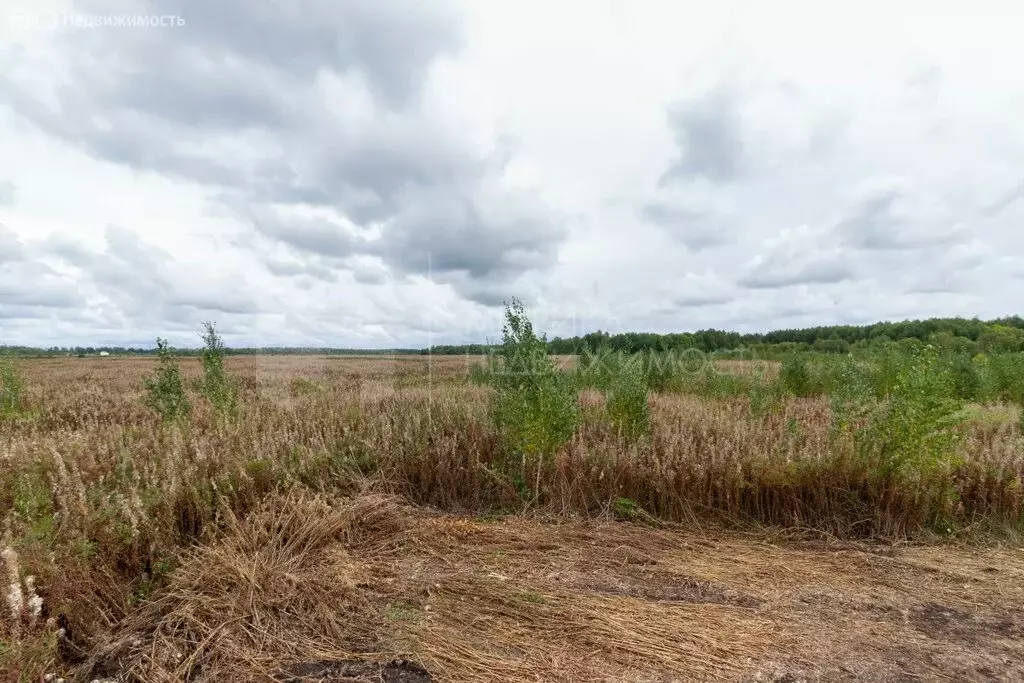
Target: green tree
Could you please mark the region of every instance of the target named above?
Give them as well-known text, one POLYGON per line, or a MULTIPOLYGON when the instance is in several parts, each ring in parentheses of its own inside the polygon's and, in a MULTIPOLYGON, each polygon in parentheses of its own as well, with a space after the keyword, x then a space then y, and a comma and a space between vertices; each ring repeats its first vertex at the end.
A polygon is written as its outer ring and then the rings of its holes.
POLYGON ((1003 353, 1024 351, 1024 330, 999 324, 994 324, 986 328, 978 338, 978 345, 987 353, 1003 353))
MULTIPOLYGON (((546 456, 552 455, 574 435, 579 418, 579 403, 574 385, 547 354, 547 345, 544 337, 538 337, 520 301, 514 298, 511 305, 506 305, 502 345, 499 353, 501 362, 494 380, 496 390, 493 412, 496 423, 513 455, 519 455, 519 471, 515 473, 521 491, 528 490, 527 471, 530 466, 537 468, 538 474, 546 456)), ((540 493, 534 489, 534 497, 540 493)))
POLYGON ((224 367, 225 346, 213 322, 203 322, 204 332, 201 336, 204 345, 200 353, 203 369, 203 377, 201 387, 201 392, 211 403, 219 414, 223 416, 233 416, 237 410, 237 388, 235 383, 227 374, 224 367))
POLYGON ((144 385, 147 393, 145 401, 148 406, 158 412, 165 421, 173 422, 186 419, 191 411, 191 405, 186 395, 178 361, 172 352, 166 339, 157 338, 158 369, 154 375, 144 379, 144 385))

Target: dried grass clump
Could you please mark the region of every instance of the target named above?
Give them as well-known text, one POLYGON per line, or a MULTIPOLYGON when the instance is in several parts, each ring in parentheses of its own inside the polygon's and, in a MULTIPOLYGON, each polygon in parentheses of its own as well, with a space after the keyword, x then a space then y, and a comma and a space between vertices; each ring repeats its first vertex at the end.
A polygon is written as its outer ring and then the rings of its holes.
POLYGON ((289 662, 360 657, 376 648, 373 625, 378 616, 366 588, 373 580, 366 566, 352 555, 354 549, 381 551, 396 544, 408 523, 395 499, 373 495, 344 506, 332 505, 322 498, 301 496, 262 505, 244 520, 231 518, 223 540, 192 551, 153 602, 131 615, 119 630, 128 634, 107 645, 90 663, 97 674, 121 676, 140 681, 239 680, 271 676, 289 662))

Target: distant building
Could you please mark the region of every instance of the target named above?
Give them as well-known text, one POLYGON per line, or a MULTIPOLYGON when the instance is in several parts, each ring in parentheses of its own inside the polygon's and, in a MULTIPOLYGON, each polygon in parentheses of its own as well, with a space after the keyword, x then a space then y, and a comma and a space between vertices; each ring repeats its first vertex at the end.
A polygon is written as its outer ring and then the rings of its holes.
POLYGON ((101 351, 100 353, 99 351, 99 356, 104 357, 111 355, 106 351, 101 351))

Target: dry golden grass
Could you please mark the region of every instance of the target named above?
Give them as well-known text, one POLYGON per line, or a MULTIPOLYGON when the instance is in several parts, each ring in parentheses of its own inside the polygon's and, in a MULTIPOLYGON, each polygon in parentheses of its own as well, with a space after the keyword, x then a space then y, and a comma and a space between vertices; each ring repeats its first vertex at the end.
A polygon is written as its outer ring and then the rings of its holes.
MULTIPOLYGON (((527 510, 514 483, 500 473, 501 438, 488 418, 490 390, 465 381, 474 357, 280 357, 229 357, 226 367, 241 383, 240 412, 234 421, 221 421, 201 399, 187 425, 169 427, 142 404, 142 377, 156 366, 152 358, 46 359, 23 363, 30 415, 0 422, 2 544, 18 551, 14 584, 32 574, 45 608, 35 624, 23 613, 0 621, 0 671, 26 680, 48 670, 98 676, 108 666, 135 680, 263 680, 284 665, 307 660, 415 658, 442 680, 737 680, 778 667, 841 679, 841 664, 899 679, 891 658, 919 658, 913 670, 927 679, 956 664, 971 679, 983 668, 1021 674, 1003 661, 1000 629, 1018 629, 1020 551, 944 550, 968 582, 945 585, 931 550, 902 551, 896 560, 871 553, 772 546, 760 535, 715 532, 705 539, 692 529, 764 525, 816 530, 815 536, 903 538, 921 533, 940 501, 930 498, 935 482, 876 488, 862 464, 830 437, 827 399, 785 399, 778 412, 753 416, 747 397, 712 400, 674 393, 651 396, 651 438, 625 441, 601 418, 602 394, 588 390, 581 398, 587 418, 569 445, 525 474, 536 494, 527 510), (609 518, 619 498, 635 504, 634 518, 672 527, 670 531, 580 520, 609 518), (503 511, 578 520, 556 525, 530 517, 489 524, 464 516, 503 511), (440 517, 382 495, 456 514, 440 517), (852 629, 844 637, 831 623, 852 629)), ((973 419, 966 424, 961 467, 935 475, 960 495, 949 511, 963 530, 1020 527, 1024 449, 1014 420, 973 419)), ((185 359, 186 381, 199 378, 199 361, 185 359)), ((728 372, 755 372, 730 360, 728 372)))

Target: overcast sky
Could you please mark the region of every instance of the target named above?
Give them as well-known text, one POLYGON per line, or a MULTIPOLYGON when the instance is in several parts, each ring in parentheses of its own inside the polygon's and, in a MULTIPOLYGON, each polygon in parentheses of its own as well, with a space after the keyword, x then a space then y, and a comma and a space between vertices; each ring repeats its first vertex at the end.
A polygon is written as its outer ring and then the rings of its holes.
POLYGON ((642 0, 341 0, 258 2, 250 0, 4 0, 0 12, 0 344, 150 344, 157 334, 194 346, 200 321, 215 320, 230 344, 385 347, 498 338, 502 300, 518 295, 551 336, 605 330, 683 331, 709 327, 749 330, 953 315, 992 317, 1019 312, 1024 280, 1024 47, 1020 34, 1024 10, 1005 3, 865 2, 657 2, 642 0), (85 18, 141 14, 181 17, 157 27, 84 26, 85 18))

